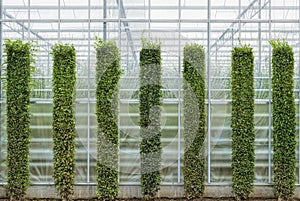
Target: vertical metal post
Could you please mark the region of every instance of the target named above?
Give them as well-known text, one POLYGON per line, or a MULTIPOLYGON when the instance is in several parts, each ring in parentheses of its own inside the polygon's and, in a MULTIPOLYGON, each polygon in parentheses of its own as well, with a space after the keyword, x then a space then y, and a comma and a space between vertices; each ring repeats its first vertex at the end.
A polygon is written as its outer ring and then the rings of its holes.
MULTIPOLYGON (((272 137, 272 128, 271 130, 272 122, 272 118, 271 113, 272 107, 271 103, 272 99, 272 81, 271 77, 272 75, 271 70, 272 72, 271 63, 271 48, 269 45, 269 78, 268 82, 269 86, 268 109, 269 116, 268 127, 268 182, 270 185, 272 176, 271 169, 271 157, 272 157, 271 153, 272 149, 271 145, 272 137)), ((269 36, 269 40, 271 40, 271 1, 269 1, 269 36)))
POLYGON ((26 39, 25 38, 25 34, 24 23, 21 24, 23 24, 22 29, 22 40, 26 39))
MULTIPOLYGON (((50 76, 51 74, 51 68, 52 70, 50 58, 50 54, 51 53, 47 53, 47 68, 48 66, 47 71, 47 76, 50 76)), ((50 45, 51 44, 47 43, 47 48, 48 52, 50 52, 50 45)))
POLYGON ((239 31, 238 29, 239 33, 239 38, 241 38, 241 0, 239 0, 239 10, 238 21, 239 19, 238 23, 238 27, 239 31))
POLYGON ((103 40, 106 41, 107 39, 107 21, 106 23, 107 15, 107 0, 103 0, 103 21, 104 19, 103 24, 103 40))
POLYGON ((258 51, 259 55, 258 72, 261 73, 262 59, 262 55, 261 57, 262 52, 262 48, 261 45, 262 47, 261 31, 261 21, 260 23, 261 17, 261 0, 259 0, 259 11, 258 15, 259 19, 258 30, 258 35, 259 49, 259 53, 258 51))
MULTIPOLYGON (((3 21, 2 23, 3 17, 3 0, 0 0, 0 40, 1 44, 3 44, 2 40, 3 34, 3 21)), ((2 163, 2 144, 3 146, 2 137, 2 107, 2 103, 0 105, 0 163, 2 163)), ((2 65, 2 59, 3 55, 2 46, 0 48, 0 65, 2 65)), ((0 79, 0 101, 2 102, 2 82, 0 79)), ((2 68, 0 68, 0 78, 2 78, 2 68)))
MULTIPOLYGON (((126 70, 130 72, 131 73, 132 72, 132 68, 129 68, 129 62, 134 62, 129 58, 130 56, 128 55, 130 54, 126 54, 126 70)), ((128 41, 127 39, 126 50, 127 53, 130 51, 129 44, 128 45, 128 41)), ((126 74, 128 73, 127 71, 126 74)))
POLYGON ((91 128, 90 121, 90 117, 91 119, 90 112, 91 108, 90 101, 91 103, 90 92, 91 86, 90 82, 91 78, 90 76, 91 72, 91 47, 90 49, 91 43, 90 39, 91 33, 90 34, 91 24, 91 0, 88 0, 88 114, 87 118, 88 124, 87 137, 87 183, 91 182, 90 181, 90 126, 91 128))
POLYGON ((181 0, 179 0, 179 12, 178 29, 179 27, 178 38, 178 60, 178 94, 178 139, 177 137, 178 143, 178 153, 177 157, 178 175, 178 184, 179 184, 181 180, 180 179, 181 171, 180 167, 181 163, 181 0))
MULTIPOLYGON (((118 93, 118 183, 120 183, 120 168, 121 162, 120 158, 121 150, 120 141, 121 143, 120 136, 120 132, 121 134, 120 127, 120 97, 120 93, 118 93)), ((117 0, 118 2, 118 45, 120 51, 121 49, 121 32, 122 34, 121 25, 121 0, 117 0)), ((122 56, 121 54, 121 58, 122 60, 122 56)), ((125 18, 124 20, 126 20, 125 18)), ((127 26, 126 28, 128 28, 127 26)), ((127 46, 128 48, 128 45, 127 46)))
MULTIPOLYGON (((298 184, 300 184, 300 87, 298 90, 299 97, 298 100, 299 101, 298 104, 298 184)), ((298 71, 299 69, 298 74, 299 72, 298 76, 298 80, 300 84, 300 53, 298 56, 298 71)), ((298 52, 300 49, 300 23, 298 23, 298 29, 299 27, 298 34, 298 45, 299 49, 298 52)), ((299 18, 297 19, 300 19, 300 1, 298 1, 299 5, 298 4, 299 8, 298 6, 299 18)))
POLYGON ((151 0, 148 0, 148 39, 150 39, 150 34, 151 36, 150 32, 151 26, 151 0))
POLYGON ((211 135, 211 101, 210 82, 210 55, 211 49, 210 44, 211 24, 211 0, 208 0, 208 8, 207 6, 208 12, 207 33, 207 76, 207 87, 208 95, 207 120, 207 156, 208 154, 207 160, 208 162, 207 182, 210 183, 211 161, 211 149, 210 145, 211 135))
POLYGON ((232 38, 231 43, 232 50, 234 46, 234 28, 232 26, 231 31, 232 38))
POLYGON ((31 26, 30 28, 31 22, 31 11, 30 0, 28 0, 28 41, 30 41, 30 32, 31 26))
POLYGON ((58 42, 60 42, 60 33, 61 19, 61 0, 58 0, 58 42))

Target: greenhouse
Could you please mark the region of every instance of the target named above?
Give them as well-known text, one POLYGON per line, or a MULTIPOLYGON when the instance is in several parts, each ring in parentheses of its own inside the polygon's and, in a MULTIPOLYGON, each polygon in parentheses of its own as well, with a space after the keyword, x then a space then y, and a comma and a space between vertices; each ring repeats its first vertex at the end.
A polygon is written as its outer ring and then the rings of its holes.
MULTIPOLYGON (((19 77, 29 73, 27 79, 30 92, 28 108, 28 133, 29 160, 25 163, 29 167, 27 197, 56 198, 62 190, 57 187, 60 180, 61 162, 69 159, 70 169, 74 168, 74 178, 69 178, 75 192, 65 190, 76 198, 95 198, 112 200, 116 197, 199 197, 203 196, 216 197, 279 197, 287 199, 291 196, 300 199, 300 129, 300 0, 36 0, 0 0, 0 40, 3 44, 0 53, 1 72, 0 98, 0 198, 6 198, 6 184, 12 182, 10 161, 16 151, 8 142, 12 139, 21 144, 9 131, 21 132, 18 117, 11 119, 11 104, 25 93, 14 89, 21 89, 19 77), (249 182, 246 195, 238 193, 238 180, 245 173, 249 182), (13 58, 13 48, 25 45, 30 53, 13 58), (69 134, 73 144, 59 142, 63 128, 69 134), (27 57, 29 71, 19 71, 24 65, 24 61, 17 59, 27 57), (288 187, 279 184, 283 177, 292 182, 288 187), (9 66, 13 66, 18 70, 10 76, 9 66), (280 187, 290 191, 287 195, 281 194, 280 187), (67 149, 61 160, 61 149, 67 149), (198 186, 191 190, 189 184, 198 186), (17 66, 17 61, 23 62, 21 66, 17 66), (279 175, 289 171, 287 176, 279 175), (61 126, 69 118, 69 123, 61 126), (243 154, 245 161, 240 161, 243 154), (251 169, 242 170, 243 166, 251 169)), ((11 188, 8 195, 14 197, 11 188)), ((22 107, 15 106, 16 111, 22 107)))

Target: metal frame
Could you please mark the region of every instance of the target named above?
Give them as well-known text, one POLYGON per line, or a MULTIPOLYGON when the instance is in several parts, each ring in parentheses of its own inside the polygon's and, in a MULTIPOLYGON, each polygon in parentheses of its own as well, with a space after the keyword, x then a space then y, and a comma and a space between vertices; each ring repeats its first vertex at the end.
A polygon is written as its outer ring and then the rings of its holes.
MULTIPOLYGON (((299 100, 298 107, 298 183, 300 183, 300 102, 299 100)), ((298 29, 298 40, 299 38, 298 47, 298 51, 300 51, 300 23, 298 26, 299 31, 298 29)), ((300 84, 300 67, 297 68, 299 68, 298 71, 298 75, 299 77, 298 80, 300 84)), ((300 54, 298 54, 298 65, 300 66, 300 54)), ((298 1, 299 7, 299 20, 300 18, 300 1, 298 1)), ((299 99, 300 97, 300 91, 299 89, 298 93, 299 99)))
POLYGON ((181 60, 182 62, 181 55, 181 21, 180 23, 181 15, 181 0, 179 0, 179 5, 178 10, 179 8, 179 14, 178 19, 179 17, 178 24, 178 30, 179 28, 178 37, 179 42, 178 49, 178 56, 179 54, 178 63, 178 90, 178 130, 177 143, 178 141, 177 148, 178 146, 177 155, 177 167, 178 171, 177 174, 178 180, 177 178, 177 183, 181 183, 181 142, 181 87, 182 83, 181 78, 181 60))
POLYGON ((207 119, 207 168, 207 183, 209 184, 211 183, 210 179, 211 169, 211 146, 210 141, 211 143, 211 102, 210 79, 210 63, 211 47, 212 47, 210 43, 211 39, 210 40, 211 35, 210 30, 211 32, 211 1, 209 0, 207 2, 208 6, 207 19, 208 17, 207 30, 207 66, 206 70, 207 74, 207 86, 208 96, 207 119))
MULTIPOLYGON (((87 183, 90 183, 90 128, 91 124, 90 120, 91 102, 90 92, 91 88, 90 78, 91 80, 91 40, 88 40, 88 112, 87 121, 88 125, 87 132, 87 169, 87 183)), ((90 21, 91 17, 91 0, 88 0, 88 18, 90 21)), ((91 35, 91 30, 90 32, 91 26, 89 22, 88 24, 88 36, 90 39, 91 35)))
MULTIPOLYGON (((138 52, 140 48, 140 33, 144 31, 136 25, 140 23, 146 24, 146 30, 149 38, 155 34, 170 34, 164 37, 163 54, 171 54, 167 64, 163 64, 167 68, 176 67, 176 75, 170 73, 169 78, 175 80, 179 87, 175 89, 164 89, 176 93, 177 97, 173 99, 164 100, 164 102, 177 104, 177 164, 177 180, 172 184, 177 185, 182 185, 181 172, 182 154, 181 145, 181 115, 182 100, 181 93, 182 75, 181 71, 183 46, 187 43, 195 41, 206 46, 207 54, 207 126, 207 183, 223 185, 231 182, 214 182, 212 178, 212 131, 217 128, 213 124, 212 119, 215 115, 212 110, 213 105, 227 105, 231 103, 230 98, 216 99, 213 93, 217 91, 226 93, 230 90, 227 86, 221 86, 216 90, 212 84, 213 80, 220 80, 227 81, 231 78, 226 74, 215 74, 215 70, 223 70, 227 73, 230 66, 230 60, 227 53, 236 44, 235 40, 237 35, 246 41, 258 41, 253 47, 258 50, 257 64, 259 72, 265 72, 258 79, 267 80, 268 88, 255 90, 267 93, 266 99, 256 99, 254 104, 265 105, 268 109, 267 115, 268 119, 267 126, 256 127, 268 131, 268 172, 266 184, 272 184, 272 160, 271 83, 271 47, 266 45, 266 41, 271 40, 275 32, 286 34, 287 40, 300 49, 300 2, 296 5, 271 5, 271 0, 253 0, 246 6, 239 0, 238 5, 215 5, 211 0, 207 0, 204 5, 182 5, 182 0, 178 0, 178 5, 166 6, 155 5, 149 0, 145 0, 143 5, 124 5, 123 0, 103 0, 103 5, 92 6, 89 0, 87 5, 62 5, 60 0, 55 6, 39 5, 34 5, 28 0, 28 5, 2 5, 4 1, 0 0, 0 39, 7 38, 15 39, 19 37, 28 40, 35 39, 42 41, 40 58, 44 58, 49 66, 49 55, 47 51, 55 42, 64 41, 72 41, 78 49, 77 56, 79 64, 87 63, 87 75, 79 75, 77 79, 87 79, 86 87, 77 91, 87 92, 87 98, 77 99, 78 103, 87 103, 87 161, 86 184, 93 184, 90 179, 91 175, 90 166, 90 147, 92 120, 91 108, 95 101, 91 94, 93 91, 91 81, 94 77, 92 66, 95 61, 91 47, 94 33, 103 33, 103 40, 117 40, 119 48, 126 48, 127 52, 122 52, 126 58, 121 61, 121 65, 138 71, 138 52), (283 10, 298 12, 298 18, 286 19, 272 19, 272 11, 280 11, 283 10), (47 12, 48 9, 57 10, 58 14, 58 19, 41 19, 33 17, 35 11, 47 12), (151 11, 178 11, 178 17, 166 20, 163 16, 159 19, 153 19, 151 11), (76 19, 63 19, 61 14, 66 11, 87 11, 87 17, 80 17, 76 19), (236 19, 218 19, 213 16, 214 12, 233 11, 238 11, 236 19), (205 18, 199 17, 192 19, 184 19, 185 10, 196 10, 200 12, 208 12, 205 18), (284 29, 271 27, 275 24, 298 24, 297 30, 290 27, 284 29), (147 17, 143 18, 135 18, 126 12, 130 10, 136 12, 144 12, 147 17), (88 27, 81 30, 62 26, 67 23, 74 27, 80 23, 88 27), (57 28, 45 27, 34 27, 35 23, 56 24, 57 28), (27 11, 27 18, 18 18, 17 10, 27 11), (93 12, 103 11, 101 19, 93 17, 93 12), (111 16, 108 11, 118 11, 118 16, 111 16), (83 39, 79 33, 87 33, 88 37, 83 39), (246 25, 254 25, 253 27, 245 28, 246 25), (128 43, 122 41, 124 36, 128 43), (108 2, 114 2, 114 5, 109 5, 108 2), (109 27, 112 23, 117 27, 109 27), (298 31, 297 37, 292 35, 298 31), (257 38, 251 36, 257 33, 257 38), (110 37, 109 33, 117 37, 110 37), (178 43, 171 42, 178 39, 178 43), (99 26, 103 23, 103 29, 99 26), (96 28, 94 24, 100 25, 96 28), (242 33, 246 35, 244 38, 242 33)), ((122 103, 138 103, 137 99, 125 99, 120 96, 119 111, 122 103)), ((31 99, 39 103, 51 103, 52 99, 31 99)), ((125 89, 121 89, 120 92, 132 92, 137 89, 132 87, 125 89)), ((35 79, 51 79, 51 75, 45 76, 36 76, 35 79)), ((300 82, 300 66, 297 62, 299 74, 294 78, 300 82)), ((126 77, 124 74, 124 79, 138 79, 138 76, 126 77)), ((121 184, 139 184, 135 182, 121 182, 121 184)), ((295 58, 300 59, 300 53, 295 53, 295 58)), ((298 148, 298 158, 300 158, 300 142, 298 148)), ((300 167, 298 173, 298 184, 300 181, 300 167)), ((36 89, 43 92, 51 89, 36 89)), ((296 102, 300 108, 300 102, 297 98, 296 102)), ((117 124, 122 127, 120 121, 120 116, 117 124)), ((294 91, 300 95, 300 89, 294 91)), ((223 129, 230 129, 226 125, 223 129)), ((2 138, 0 134, 0 140, 3 145, 2 138)), ((6 101, 1 99, 1 104, 6 101)), ((229 116, 224 113, 224 118, 229 116)), ((4 54, 0 49, 0 55, 4 54)), ((300 118, 300 109, 298 114, 300 118)), ((300 160, 297 165, 300 166, 300 160)), ((300 134, 298 140, 300 141, 300 134)))
MULTIPOLYGON (((268 127, 268 183, 270 184, 272 181, 272 170, 271 166, 272 156, 271 152, 272 150, 272 120, 271 115, 272 107, 271 103, 272 99, 272 91, 271 86, 272 88, 272 82, 271 78, 272 74, 271 75, 272 70, 271 65, 271 48, 270 45, 268 49, 269 51, 269 73, 268 82, 269 86, 268 109, 268 114, 269 116, 268 121, 269 119, 268 125, 269 129, 268 127)), ((269 3, 269 8, 268 12, 269 16, 269 24, 268 22, 269 30, 269 40, 271 40, 271 1, 269 3)))
MULTIPOLYGON (((0 121, 0 153, 2 153, 2 142, 3 144, 2 139, 2 121, 0 121)), ((0 0, 0 19, 1 21, 3 18, 3 0, 0 0)), ((3 23, 0 21, 0 40, 2 43, 3 39, 3 23)), ((0 49, 0 64, 2 64, 3 50, 1 46, 0 49)), ((2 82, 0 82, 0 101, 2 98, 2 82)), ((0 105, 0 114, 2 117, 2 105, 0 105)), ((2 71, 2 67, 0 70, 0 76, 1 78, 3 73, 2 71)), ((0 159, 2 162, 2 154, 0 154, 0 159)))

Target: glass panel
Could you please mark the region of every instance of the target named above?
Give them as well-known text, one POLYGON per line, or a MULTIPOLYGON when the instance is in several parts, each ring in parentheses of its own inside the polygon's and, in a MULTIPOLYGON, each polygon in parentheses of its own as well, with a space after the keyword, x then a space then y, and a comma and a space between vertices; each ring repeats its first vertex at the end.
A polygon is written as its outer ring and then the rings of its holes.
POLYGON ((31 182, 39 183, 40 182, 45 183, 49 183, 53 182, 52 173, 53 154, 52 127, 52 115, 53 105, 50 101, 50 103, 32 103, 30 109, 32 114, 31 121, 31 132, 30 155, 30 176, 31 182))
POLYGON ((269 152, 268 147, 269 146, 268 139, 268 127, 269 123, 268 112, 268 105, 266 104, 262 104, 260 105, 256 105, 255 108, 255 119, 254 117, 255 125, 255 136, 256 134, 255 143, 255 182, 260 183, 268 183, 268 156, 269 152))
MULTIPOLYGON (((210 2, 210 24, 202 20, 208 20, 208 1, 190 0, 125 0, 121 1, 107 0, 106 6, 104 0, 61 0, 59 16, 59 0, 3 0, 3 39, 36 40, 40 48, 36 55, 36 70, 33 75, 34 85, 31 96, 32 128, 31 155, 30 169, 32 182, 36 183, 43 182, 52 183, 52 138, 51 134, 52 114, 52 66, 51 47, 58 42, 75 44, 77 59, 76 108, 77 149, 76 154, 76 183, 96 182, 96 136, 95 97, 95 68, 96 60, 93 46, 96 36, 115 41, 120 49, 121 59, 121 69, 124 70, 120 84, 120 182, 139 182, 140 174, 139 147, 140 142, 139 131, 138 91, 139 87, 139 52, 141 48, 141 37, 159 39, 162 43, 163 87, 162 127, 163 157, 162 177, 163 183, 176 183, 178 179, 178 153, 180 145, 180 182, 183 183, 183 160, 184 140, 182 134, 178 145, 179 129, 183 133, 178 113, 183 113, 180 92, 182 80, 182 71, 183 49, 186 44, 197 43, 203 45, 209 54, 206 59, 209 60, 209 83, 210 97, 211 109, 210 142, 211 156, 210 183, 231 183, 231 130, 230 126, 231 104, 231 49, 239 44, 238 37, 242 44, 250 44, 253 49, 255 57, 254 67, 255 73, 255 130, 256 134, 255 147, 256 158, 255 163, 256 183, 268 184, 269 156, 269 124, 270 116, 269 106, 270 80, 269 76, 271 47, 269 43, 270 39, 284 38, 292 45, 295 55, 295 96, 297 107, 299 106, 299 94, 300 78, 299 63, 300 59, 299 48, 300 38, 299 31, 300 27, 296 20, 299 20, 299 0, 258 1, 214 0, 210 2), (91 11, 87 10, 90 1, 91 11), (272 22, 268 20, 270 13, 272 22), (30 16, 28 13, 30 3, 30 16), (57 20, 60 15, 61 21, 57 20)), ((0 126, 0 181, 5 181, 5 169, 6 147, 5 90, 1 87, 0 126)), ((297 146, 297 176, 299 184, 299 146, 297 146)))
POLYGON ((211 166, 210 175, 212 183, 225 182, 231 182, 232 175, 231 166, 231 135, 232 135, 230 126, 231 120, 230 114, 231 112, 231 105, 227 104, 211 104, 211 140, 210 144, 211 154, 211 160, 210 164, 211 166))

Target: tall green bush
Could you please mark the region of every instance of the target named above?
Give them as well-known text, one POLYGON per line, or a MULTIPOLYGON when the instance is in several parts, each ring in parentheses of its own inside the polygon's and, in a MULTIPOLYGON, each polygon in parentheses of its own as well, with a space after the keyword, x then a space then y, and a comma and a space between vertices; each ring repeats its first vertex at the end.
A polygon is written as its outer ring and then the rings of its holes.
POLYGON ((141 179, 142 191, 144 198, 149 199, 154 197, 159 189, 161 178, 160 174, 161 156, 162 149, 161 146, 161 127, 160 123, 161 115, 161 106, 162 88, 161 77, 162 73, 161 60, 161 49, 160 44, 161 43, 143 40, 143 46, 140 52, 140 87, 139 91, 140 105, 139 107, 140 111, 140 132, 142 140, 140 145, 141 167, 141 179))
POLYGON ((75 126, 74 101, 75 97, 76 67, 76 53, 73 45, 65 44, 56 44, 53 48, 52 52, 53 58, 53 88, 54 96, 53 100, 54 104, 53 113, 53 137, 54 143, 53 152, 54 156, 53 173, 54 181, 56 189, 58 190, 61 197, 65 200, 70 200, 73 194, 73 190, 75 173, 75 126))
POLYGON ((255 133, 254 130, 254 56, 252 48, 246 45, 239 47, 235 47, 232 51, 232 70, 231 75, 232 83, 232 115, 231 119, 232 137, 232 155, 233 187, 233 194, 239 199, 246 199, 253 190, 253 185, 255 177, 254 168, 255 155, 254 150, 255 133))
POLYGON ((287 42, 278 40, 279 41, 269 41, 273 48, 272 57, 272 107, 273 129, 273 143, 274 153, 273 157, 274 169, 274 186, 276 194, 280 199, 286 200, 291 199, 294 193, 296 177, 295 175, 296 155, 296 116, 295 114, 296 110, 293 91, 294 89, 294 82, 293 78, 294 74, 294 54, 291 46, 287 42))
POLYGON ((196 44, 191 44, 184 47, 183 73, 184 81, 184 89, 183 93, 184 103, 183 102, 184 110, 184 138, 185 142, 184 157, 184 184, 185 194, 187 198, 195 198, 200 197, 203 195, 205 188, 205 175, 206 170, 205 149, 206 127, 205 95, 205 50, 203 46, 196 44))
POLYGON ((102 40, 98 39, 95 46, 97 60, 96 75, 96 81, 97 85, 96 94, 97 103, 96 104, 96 113, 98 126, 97 135, 97 193, 99 200, 114 200, 117 196, 119 191, 118 176, 118 103, 117 99, 118 91, 118 83, 121 77, 120 62, 120 54, 115 42, 111 41, 107 42, 103 42, 102 40))
POLYGON ((29 154, 30 132, 30 115, 29 111, 30 101, 30 90, 31 72, 33 68, 29 65, 34 61, 32 57, 33 55, 31 42, 24 43, 20 40, 12 41, 6 40, 4 50, 7 56, 6 60, 6 64, 7 104, 7 161, 8 173, 7 188, 9 197, 14 200, 19 200, 23 198, 26 193, 26 190, 29 185, 29 154))

